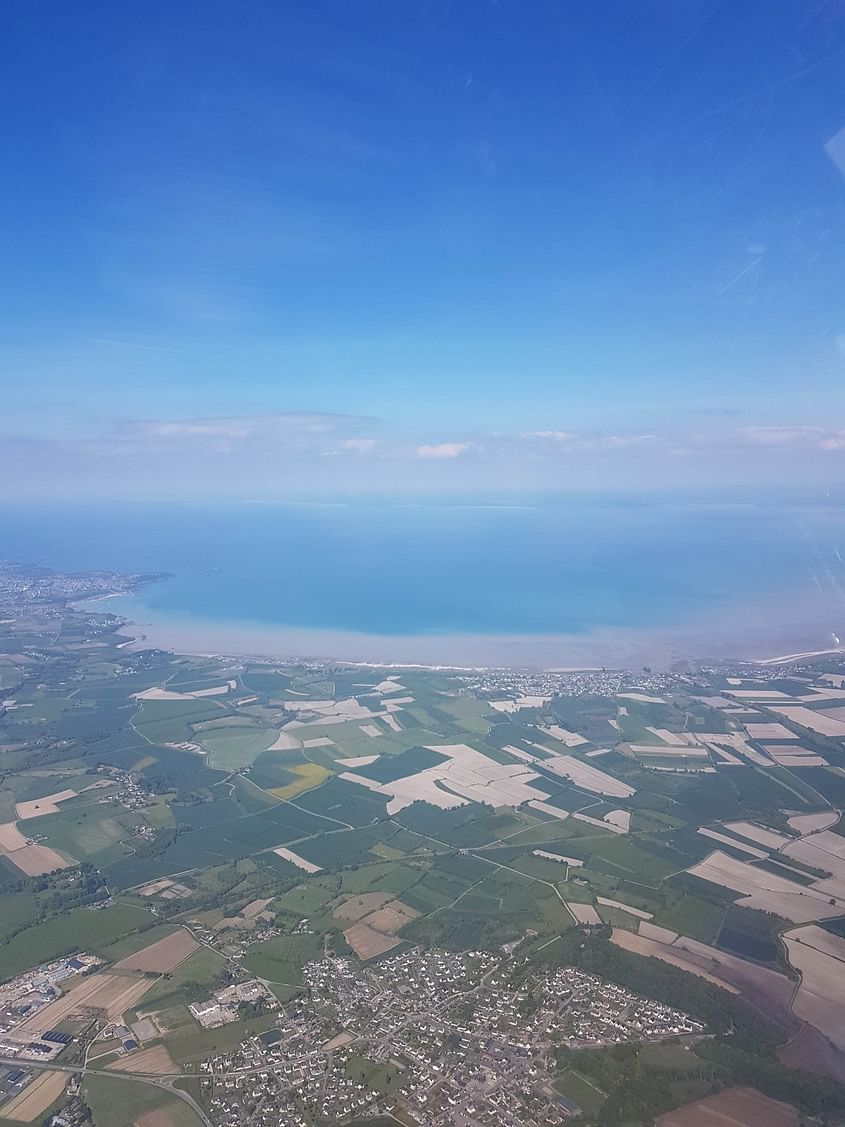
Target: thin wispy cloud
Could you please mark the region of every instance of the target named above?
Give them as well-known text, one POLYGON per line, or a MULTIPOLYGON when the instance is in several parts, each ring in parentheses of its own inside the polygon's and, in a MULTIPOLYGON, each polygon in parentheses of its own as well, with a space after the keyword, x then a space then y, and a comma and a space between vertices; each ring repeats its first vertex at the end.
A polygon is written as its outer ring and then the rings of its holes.
POLYGON ((377 444, 376 440, 368 438, 354 439, 346 439, 340 444, 342 449, 362 454, 370 452, 377 444))
POLYGON ((418 446, 416 452, 418 458, 423 459, 446 460, 457 458, 471 448, 472 444, 467 442, 448 442, 437 444, 426 444, 418 446))
POLYGON ((823 451, 836 451, 845 449, 845 428, 828 428, 816 426, 748 426, 741 431, 741 438, 753 446, 784 448, 811 448, 823 451))
MULTIPOLYGON (((217 438, 233 441, 288 435, 336 435, 365 425, 372 426, 376 421, 372 417, 337 414, 326 412, 278 412, 274 413, 227 417, 206 417, 183 419, 153 419, 126 422, 115 428, 115 434, 120 437, 157 441, 217 438)), ((350 438, 345 441, 350 449, 370 449, 376 440, 350 438)))

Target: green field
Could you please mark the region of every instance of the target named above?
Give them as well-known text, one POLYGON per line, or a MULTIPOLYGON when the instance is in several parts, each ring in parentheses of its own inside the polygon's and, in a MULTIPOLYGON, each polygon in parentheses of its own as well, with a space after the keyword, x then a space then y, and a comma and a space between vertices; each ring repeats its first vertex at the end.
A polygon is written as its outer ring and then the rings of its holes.
POLYGON ((154 922, 154 917, 145 909, 126 904, 116 904, 111 907, 96 911, 80 908, 36 925, 18 934, 6 944, 0 946, 0 978, 9 978, 31 967, 66 954, 81 951, 104 953, 110 944, 145 925, 154 922))
POLYGON ((147 1112, 166 1109, 168 1127, 199 1127, 201 1120, 187 1103, 154 1085, 101 1072, 86 1075, 82 1089, 82 1096, 92 1111, 94 1127, 126 1127, 147 1112))
POLYGON ((269 982, 296 987, 302 984, 301 969, 305 963, 319 958, 323 950, 322 936, 314 934, 278 936, 251 947, 244 960, 244 965, 250 973, 269 982))
POLYGON ((374 1090, 383 1094, 390 1094, 402 1084, 403 1074, 400 1069, 392 1065, 373 1061, 359 1055, 352 1054, 346 1064, 345 1073, 348 1078, 356 1083, 363 1083, 368 1090, 374 1090))
POLYGON ((589 1080, 573 1069, 569 1069, 559 1078, 555 1082, 555 1086, 560 1093, 580 1107, 589 1118, 597 1117, 606 1097, 606 1093, 593 1081, 589 1080))
POLYGON ((216 769, 233 771, 249 765, 258 756, 273 744, 278 734, 278 729, 263 726, 247 727, 229 727, 222 725, 196 732, 194 738, 209 751, 209 764, 216 769))
POLYGON ((708 943, 715 942, 722 924, 725 910, 722 904, 690 896, 683 896, 672 905, 656 913, 654 923, 676 931, 680 934, 708 943))

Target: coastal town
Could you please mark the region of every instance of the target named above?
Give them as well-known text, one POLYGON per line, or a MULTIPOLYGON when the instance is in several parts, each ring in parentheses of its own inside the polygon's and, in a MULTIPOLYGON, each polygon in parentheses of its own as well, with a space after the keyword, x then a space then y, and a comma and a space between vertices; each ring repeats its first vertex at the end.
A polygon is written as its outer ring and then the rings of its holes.
POLYGON ((211 1058, 200 1066, 212 1116, 222 1127, 283 1122, 305 1127, 316 1113, 342 1122, 353 1114, 399 1112, 405 1122, 463 1127, 501 1124, 559 1124, 579 1109, 552 1087, 556 1046, 595 1047, 702 1035, 704 1026, 684 1013, 571 967, 540 971, 515 955, 477 951, 458 953, 415 949, 364 967, 349 957, 329 957, 305 966, 308 997, 283 1007, 274 1028, 231 1052, 211 1058))

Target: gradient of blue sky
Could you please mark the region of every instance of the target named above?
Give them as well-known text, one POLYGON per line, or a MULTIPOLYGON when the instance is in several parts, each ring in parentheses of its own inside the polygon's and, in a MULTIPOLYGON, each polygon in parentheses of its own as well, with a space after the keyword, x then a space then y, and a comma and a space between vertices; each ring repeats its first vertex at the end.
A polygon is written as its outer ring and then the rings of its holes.
POLYGON ((325 0, 12 2, 3 7, 3 211, 0 468, 23 493, 292 495, 300 492, 558 488, 603 485, 841 480, 845 461, 845 132, 845 8, 841 0, 588 0, 325 0))

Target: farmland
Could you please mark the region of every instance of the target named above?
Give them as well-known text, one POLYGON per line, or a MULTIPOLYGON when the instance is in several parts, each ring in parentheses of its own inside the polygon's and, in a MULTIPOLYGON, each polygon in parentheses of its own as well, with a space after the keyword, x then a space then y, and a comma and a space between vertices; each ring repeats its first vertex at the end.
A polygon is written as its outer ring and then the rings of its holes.
MULTIPOLYGON (((187 656, 124 647, 113 621, 64 608, 69 630, 6 621, 0 669, 27 707, 0 713, 3 771, 0 788, 0 974, 6 979, 75 951, 98 954, 104 966, 63 992, 42 1015, 59 1023, 92 1014, 136 1024, 148 1040, 127 1054, 105 1037, 101 1067, 129 1073, 171 1062, 176 1070, 273 1027, 275 1011, 248 1002, 221 1028, 202 1028, 192 1009, 229 984, 258 979, 281 1001, 306 997, 309 965, 332 955, 366 968, 416 949, 450 952, 516 950, 529 962, 593 957, 657 986, 651 966, 740 1007, 782 1036, 785 1060, 806 1058, 811 1030, 829 1046, 819 1057, 828 1073, 845 1075, 845 1044, 838 987, 845 899, 845 846, 839 818, 845 798, 845 737, 837 728, 845 694, 823 678, 840 674, 822 663, 793 670, 788 680, 761 667, 678 674, 613 671, 549 674, 513 671, 403 670, 187 656), (25 636, 38 657, 16 660, 25 636), (69 639, 90 636, 97 648, 80 648, 69 639)), ((612 1085, 596 1084, 585 1061, 562 1068, 559 1089, 592 1116, 613 1103, 612 1085)), ((673 1089, 685 1116, 707 1093, 692 1085, 673 1089)), ((740 1067, 719 1065, 721 1077, 742 1080, 740 1067)), ((387 1087, 386 1075, 370 1069, 369 1085, 387 1087)), ((139 1117, 160 1115, 160 1107, 139 1107, 139 1117)))

